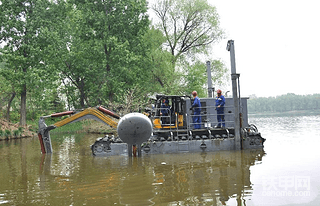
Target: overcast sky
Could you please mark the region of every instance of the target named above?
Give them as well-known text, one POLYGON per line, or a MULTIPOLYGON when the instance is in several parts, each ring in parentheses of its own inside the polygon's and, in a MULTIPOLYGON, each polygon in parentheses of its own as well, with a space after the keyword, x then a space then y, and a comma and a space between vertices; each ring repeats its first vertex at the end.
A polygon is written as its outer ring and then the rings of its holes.
POLYGON ((315 0, 208 0, 208 2, 216 7, 220 17, 220 25, 225 30, 227 38, 217 45, 215 45, 214 54, 215 56, 224 60, 230 69, 230 55, 226 50, 227 40, 233 39, 235 43, 236 67, 238 73, 240 73, 240 87, 242 95, 246 95, 255 94, 259 97, 264 97, 275 96, 288 93, 303 94, 307 94, 320 93, 320 44, 319 40, 320 34, 320 0, 315 0))
MULTIPOLYGON (((318 38, 320 37, 320 0, 208 0, 208 3, 216 7, 220 18, 220 25, 226 34, 226 38, 219 43, 214 45, 213 54, 215 58, 221 58, 230 70, 230 54, 226 49, 227 41, 232 38, 235 43, 236 67, 238 73, 240 73, 240 87, 242 96, 248 96, 252 94, 262 97, 276 96, 289 93, 302 94, 309 94, 320 93, 320 43, 318 38)), ((155 0, 149 0, 150 4, 155 0)))

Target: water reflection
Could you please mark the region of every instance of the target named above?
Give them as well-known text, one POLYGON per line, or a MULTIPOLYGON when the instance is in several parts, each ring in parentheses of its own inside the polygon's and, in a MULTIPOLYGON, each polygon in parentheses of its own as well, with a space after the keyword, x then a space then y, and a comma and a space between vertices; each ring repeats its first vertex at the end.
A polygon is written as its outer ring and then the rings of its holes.
POLYGON ((54 153, 42 155, 39 149, 39 143, 36 138, 7 142, 0 142, 0 159, 1 163, 0 182, 0 204, 25 205, 150 205, 239 205, 251 197, 253 191, 250 179, 250 166, 260 163, 264 154, 264 150, 226 151, 207 153, 156 155, 145 156, 140 158, 129 158, 124 156, 104 157, 92 157, 89 145, 98 137, 91 137, 83 138, 76 135, 70 135, 53 142, 54 153))
POLYGON ((240 203, 245 195, 244 191, 250 192, 251 188, 249 167, 254 164, 257 160, 261 161, 261 158, 264 154, 263 150, 255 150, 253 151, 223 152, 195 154, 169 155, 155 156, 150 156, 149 166, 153 169, 154 183, 162 183, 155 187, 154 190, 156 202, 160 202, 169 203, 173 205, 180 204, 186 205, 198 203, 212 205, 216 205, 225 204, 231 198, 235 198, 240 203))
MULTIPOLYGON (((266 157, 263 150, 253 150, 187 154, 152 155, 139 158, 115 157, 93 157, 89 146, 100 136, 84 135, 80 134, 64 136, 52 135, 54 154, 42 156, 40 149, 38 137, 18 140, 0 141, 0 205, 224 205, 291 205, 295 204, 308 205, 319 205, 320 199, 320 171, 318 146, 320 142, 320 115, 314 116, 286 117, 271 117, 251 118, 250 122, 259 126, 259 130, 267 140, 265 144, 266 157), (303 177, 310 178, 310 196, 266 196, 264 179, 274 179, 279 180, 284 177, 303 177)), ((276 188, 280 190, 282 185, 276 184, 276 188)), ((294 187, 288 189, 295 192, 294 187)))
POLYGON ((58 198, 68 197, 70 201, 66 204, 78 205, 76 204, 97 204, 144 205, 187 205, 191 204, 214 205, 225 205, 231 198, 241 206, 247 195, 251 196, 252 191, 250 179, 250 167, 258 162, 262 161, 264 154, 264 150, 248 150, 244 151, 228 151, 209 153, 157 155, 152 155, 139 158, 130 158, 121 156, 113 157, 79 157, 79 170, 64 173, 64 167, 59 169, 52 164, 51 155, 43 155, 44 159, 40 165, 41 170, 39 179, 41 190, 51 190, 56 192, 58 198))

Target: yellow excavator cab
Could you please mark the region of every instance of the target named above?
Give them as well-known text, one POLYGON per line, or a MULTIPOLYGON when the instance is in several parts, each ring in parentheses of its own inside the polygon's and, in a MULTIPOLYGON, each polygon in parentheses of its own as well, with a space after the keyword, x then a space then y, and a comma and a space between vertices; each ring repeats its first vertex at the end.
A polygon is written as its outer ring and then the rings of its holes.
POLYGON ((186 127, 185 114, 186 116, 185 99, 186 98, 191 98, 188 96, 166 95, 157 95, 155 101, 153 112, 153 124, 155 129, 171 129, 182 128, 186 127))

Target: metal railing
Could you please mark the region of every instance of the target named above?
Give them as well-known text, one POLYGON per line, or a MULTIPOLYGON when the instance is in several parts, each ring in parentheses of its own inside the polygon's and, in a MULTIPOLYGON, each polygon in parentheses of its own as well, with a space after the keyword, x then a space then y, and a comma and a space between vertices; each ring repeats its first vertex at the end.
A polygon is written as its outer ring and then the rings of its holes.
POLYGON ((197 116, 201 116, 201 120, 202 118, 200 125, 201 125, 201 129, 206 129, 213 128, 219 124, 225 123, 226 127, 234 127, 235 123, 234 118, 234 114, 233 112, 229 113, 228 111, 232 111, 230 110, 234 108, 234 106, 224 106, 224 114, 218 114, 216 112, 214 113, 203 112, 203 110, 208 111, 209 111, 216 108, 216 106, 209 106, 205 107, 201 107, 202 111, 201 111, 200 115, 196 115, 192 114, 190 116, 191 119, 188 120, 189 124, 188 125, 189 128, 187 129, 193 129, 195 124, 199 124, 193 122, 193 117, 197 116), (218 121, 217 117, 220 115, 220 116, 224 115, 225 122, 219 122, 218 121))
MULTIPOLYGON (((178 114, 171 114, 171 109, 169 108, 154 108, 152 114, 151 119, 154 127, 170 132, 178 132, 178 124, 179 126, 178 114), (168 115, 157 115, 155 114, 160 114, 159 110, 167 110, 168 115), (158 119, 161 121, 157 123, 155 123, 154 119, 158 119)), ((201 107, 201 111, 200 115, 194 115, 192 110, 191 114, 186 114, 186 117, 185 115, 187 125, 185 125, 188 132, 194 129, 194 125, 199 123, 194 123, 193 121, 193 117, 196 116, 201 116, 202 122, 201 120, 200 126, 201 124, 201 129, 213 129, 216 125, 220 124, 219 123, 217 119, 217 116, 222 114, 217 114, 216 112, 212 113, 211 113, 207 111, 212 111, 217 107, 215 106, 207 106, 205 107, 201 107)), ((225 121, 224 121, 226 128, 234 128, 235 123, 234 119, 234 106, 224 106, 224 117, 225 121), (233 112, 228 112, 231 111, 233 112)))

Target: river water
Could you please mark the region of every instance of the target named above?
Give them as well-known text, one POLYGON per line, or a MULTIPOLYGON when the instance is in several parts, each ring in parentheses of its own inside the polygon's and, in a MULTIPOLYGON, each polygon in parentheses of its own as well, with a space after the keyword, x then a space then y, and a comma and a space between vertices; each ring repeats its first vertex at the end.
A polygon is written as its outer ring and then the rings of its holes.
POLYGON ((255 124, 266 140, 264 150, 225 151, 205 153, 158 155, 128 158, 123 156, 111 157, 93 157, 89 146, 100 136, 88 134, 77 134, 51 135, 53 147, 53 155, 41 155, 38 137, 0 142, 0 205, 169 205, 320 205, 320 139, 320 115, 315 114, 307 115, 263 116, 249 116, 249 122, 255 124))

